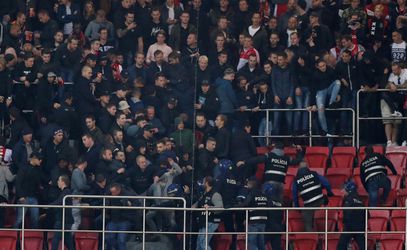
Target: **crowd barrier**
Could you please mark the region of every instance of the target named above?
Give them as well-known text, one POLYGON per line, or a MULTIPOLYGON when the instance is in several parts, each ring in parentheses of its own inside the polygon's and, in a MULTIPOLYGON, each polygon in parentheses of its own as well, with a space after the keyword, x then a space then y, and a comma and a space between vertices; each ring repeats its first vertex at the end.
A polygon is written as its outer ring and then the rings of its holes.
POLYGON ((21 235, 21 249, 24 249, 25 239, 24 234, 27 232, 62 232, 62 245, 64 242, 64 232, 80 233, 84 232, 101 234, 102 239, 101 248, 105 250, 105 233, 114 233, 137 234, 143 235, 142 240, 143 249, 146 249, 146 245, 145 234, 174 235, 181 235, 183 244, 182 249, 189 249, 185 240, 187 236, 205 234, 206 247, 209 244, 208 235, 244 235, 245 241, 245 249, 249 249, 248 244, 248 236, 254 234, 274 235, 279 234, 285 241, 285 249, 289 249, 290 240, 294 240, 301 235, 316 235, 323 236, 323 249, 328 250, 328 240, 329 236, 337 234, 352 233, 364 234, 366 250, 368 247, 368 243, 369 235, 384 235, 389 234, 393 235, 398 234, 403 236, 404 242, 407 237, 407 206, 403 207, 304 207, 297 208, 291 207, 244 208, 230 208, 226 209, 222 208, 187 208, 185 199, 181 198, 137 196, 100 196, 78 195, 71 195, 64 198, 64 205, 33 205, 11 204, 0 204, 0 207, 11 208, 20 208, 24 210, 33 207, 43 208, 47 209, 54 208, 63 208, 62 221, 64 226, 66 209, 70 208, 91 209, 102 209, 103 213, 103 225, 101 230, 72 230, 62 227, 62 229, 29 229, 25 228, 25 213, 23 212, 22 228, 8 228, 0 229, 0 231, 19 231, 21 235), (205 212, 205 224, 208 225, 208 217, 210 212, 241 211, 245 213, 245 232, 217 232, 209 233, 206 226, 205 232, 201 233, 188 230, 186 224, 187 216, 187 212, 200 212, 205 212), (105 211, 108 209, 119 209, 142 210, 144 217, 139 219, 143 221, 142 231, 116 231, 106 230, 106 222, 105 211), (177 211, 183 214, 183 231, 169 231, 165 232, 157 231, 150 231, 146 230, 146 221, 145 217, 148 210, 177 211), (279 232, 249 232, 249 211, 255 211, 258 210, 268 211, 272 214, 273 211, 284 211, 285 216, 285 231, 279 232), (332 212, 338 213, 342 210, 364 210, 366 224, 363 231, 346 231, 338 232, 328 228, 329 213, 332 212), (289 224, 291 213, 306 210, 315 210, 324 211, 324 230, 308 232, 292 230, 289 224), (373 210, 375 214, 379 211, 388 211, 388 214, 392 214, 394 210, 402 211, 404 222, 404 228, 397 231, 377 230, 370 230, 369 215, 373 210), (103 204, 100 206, 92 206, 66 205, 67 198, 103 199, 103 204), (106 206, 106 199, 120 199, 143 200, 143 205, 139 206, 106 206), (156 207, 146 206, 146 200, 177 200, 183 203, 183 207, 156 207))

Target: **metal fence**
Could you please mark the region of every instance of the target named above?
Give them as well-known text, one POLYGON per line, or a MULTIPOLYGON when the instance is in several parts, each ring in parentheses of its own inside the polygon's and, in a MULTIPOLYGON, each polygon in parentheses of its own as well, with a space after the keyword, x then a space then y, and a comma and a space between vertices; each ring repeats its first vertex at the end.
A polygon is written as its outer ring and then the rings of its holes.
MULTIPOLYGON (((0 230, 21 231, 21 249, 24 249, 24 236, 25 232, 32 231, 62 232, 62 246, 64 243, 64 232, 93 232, 102 234, 102 243, 101 248, 105 250, 105 233, 143 234, 142 243, 143 250, 146 246, 145 234, 181 235, 183 239, 183 244, 182 249, 188 249, 185 239, 188 236, 205 234, 206 245, 208 248, 210 235, 245 235, 245 249, 249 249, 248 244, 248 240, 249 236, 254 234, 275 235, 280 235, 285 237, 285 249, 289 249, 290 241, 295 239, 295 235, 311 234, 323 236, 324 248, 322 249, 328 250, 328 236, 340 233, 343 234, 347 233, 354 234, 364 234, 365 238, 365 246, 368 250, 368 236, 374 234, 400 234, 407 238, 407 207, 303 207, 299 208, 289 207, 248 208, 230 208, 226 209, 222 208, 186 208, 186 201, 182 198, 158 197, 132 196, 101 196, 73 195, 65 197, 64 202, 69 198, 80 197, 84 198, 103 199, 103 205, 99 206, 57 205, 33 205, 11 204, 0 204, 0 207, 22 208, 23 212, 23 218, 21 228, 12 229, 8 228, 0 230), (101 230, 72 230, 63 228, 61 229, 26 229, 24 223, 25 215, 24 210, 32 207, 45 208, 63 208, 62 225, 65 225, 65 209, 71 208, 92 209, 103 209, 103 225, 101 230), (108 209, 119 209, 142 210, 143 214, 143 226, 142 231, 119 231, 105 230, 106 222, 105 211, 108 209), (182 232, 156 232, 146 230, 145 216, 148 210, 175 211, 183 212, 183 228, 182 232), (210 212, 224 212, 227 211, 245 211, 245 232, 208 232, 208 218, 210 212), (364 210, 365 218, 365 226, 363 231, 345 231, 339 232, 328 230, 328 215, 330 211, 338 212, 341 210, 364 210), (284 211, 285 215, 285 231, 279 232, 249 232, 249 212, 257 210, 267 211, 271 213, 274 211, 284 211), (405 212, 405 227, 403 231, 373 231, 368 229, 369 210, 386 210, 390 211, 397 210, 401 210, 405 212), (289 225, 290 211, 305 211, 308 210, 320 210, 325 211, 324 231, 301 232, 291 231, 289 225), (187 212, 200 212, 205 212, 205 230, 203 233, 188 231, 186 226, 187 212), (182 201, 184 207, 147 207, 145 202, 147 199, 176 200, 182 201), (124 199, 122 198, 135 199, 139 200, 144 199, 143 206, 106 206, 106 199, 124 199)), ((407 244, 404 248, 407 249, 407 244)))

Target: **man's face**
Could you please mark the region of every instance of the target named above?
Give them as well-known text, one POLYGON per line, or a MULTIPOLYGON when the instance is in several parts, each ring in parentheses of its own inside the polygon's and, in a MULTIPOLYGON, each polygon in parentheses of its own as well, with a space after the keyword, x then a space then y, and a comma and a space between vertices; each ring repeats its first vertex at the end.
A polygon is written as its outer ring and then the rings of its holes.
POLYGON ((346 48, 350 48, 351 44, 351 41, 345 40, 347 39, 342 39, 341 42, 343 47, 346 48))
POLYGON ((163 143, 159 143, 156 145, 157 153, 161 154, 160 153, 164 152, 166 148, 165 149, 165 144, 163 143))
POLYGON ((49 16, 43 13, 40 13, 38 16, 39 21, 42 23, 46 23, 48 21, 49 17, 49 16))
POLYGON ((91 79, 92 75, 92 70, 90 69, 88 69, 84 71, 84 77, 87 79, 91 79))
POLYGON ((351 59, 351 55, 347 53, 342 53, 341 57, 343 62, 345 63, 349 63, 351 59))
POLYGON ((219 63, 222 64, 222 65, 227 63, 227 55, 225 54, 220 54, 218 57, 219 63))
POLYGON ((129 13, 125 16, 126 22, 126 23, 130 24, 128 23, 133 23, 134 21, 134 14, 131 14, 129 13))
POLYGON ((299 45, 299 38, 297 34, 292 34, 290 37, 290 41, 292 45, 299 45))
POLYGON ((392 34, 392 38, 393 42, 398 43, 402 40, 401 38, 401 34, 397 32, 393 32, 392 34))
POLYGON ((115 158, 117 160, 123 162, 125 162, 125 158, 126 160, 124 152, 117 152, 115 158))
POLYGON ((98 41, 94 41, 91 46, 91 49, 94 51, 99 51, 100 47, 100 42, 98 41))
POLYGON ((266 74, 271 74, 272 72, 272 66, 269 64, 264 64, 263 69, 266 74))
POLYGON ((155 61, 158 63, 162 63, 164 59, 163 54, 164 53, 158 53, 155 57, 155 61))
POLYGON ((61 32, 57 32, 54 36, 54 40, 59 43, 62 43, 63 41, 63 33, 61 32))
POLYGON ((259 86, 259 91, 262 93, 267 93, 268 89, 268 88, 267 84, 263 84, 259 86))
POLYGON ((44 63, 49 63, 51 60, 51 54, 42 54, 42 56, 41 57, 44 63))
POLYGON ((108 104, 110 100, 110 96, 108 95, 104 95, 100 96, 100 101, 105 104, 108 104))
POLYGON ((256 13, 254 14, 253 15, 251 21, 252 21, 252 25, 257 26, 261 25, 260 24, 261 19, 260 14, 256 13))
POLYGON ((248 62, 249 67, 251 68, 255 68, 257 64, 257 60, 256 56, 250 56, 248 62))
POLYGON ((218 22, 218 28, 221 30, 226 30, 227 28, 227 19, 223 18, 221 18, 218 22))
POLYGON ((114 136, 115 141, 118 142, 122 142, 123 140, 123 133, 122 131, 118 131, 114 136))
POLYGON ((242 12, 246 12, 248 9, 248 5, 247 1, 239 1, 239 10, 242 12))
POLYGON ((34 63, 34 58, 29 58, 24 61, 26 67, 30 68, 33 67, 34 63))
POLYGON ((107 39, 108 35, 108 31, 104 29, 100 31, 100 38, 105 39, 107 39))
POLYGON ((217 116, 215 120, 215 125, 218 129, 219 128, 223 127, 224 123, 220 116, 217 116))
POLYGON ((214 152, 216 147, 216 142, 214 141, 207 141, 206 145, 206 149, 211 152, 214 152))
POLYGON ((122 3, 122 7, 126 9, 130 8, 131 4, 131 1, 129 0, 122 0, 121 5, 122 3))
POLYGON ((202 128, 206 126, 206 120, 204 116, 197 116, 196 119, 196 123, 197 127, 202 128))
POLYGON ((200 69, 205 70, 206 69, 208 65, 208 61, 206 60, 199 60, 198 64, 199 64, 200 69))
POLYGON ((148 163, 145 157, 140 157, 137 162, 137 164, 140 168, 141 170, 145 170, 147 168, 148 164, 148 163))
POLYGON ((189 14, 185 13, 183 13, 180 17, 182 25, 183 24, 188 24, 190 19, 190 18, 189 14))
POLYGON ((86 118, 85 122, 88 129, 93 130, 95 127, 95 121, 93 120, 94 119, 86 118))
POLYGON ((115 187, 111 187, 113 188, 110 188, 111 195, 114 196, 119 196, 121 191, 119 191, 121 190, 115 187))
POLYGON ((277 64, 281 67, 285 67, 286 65, 286 58, 285 58, 282 56, 278 56, 277 59, 277 64))
POLYGON ((56 133, 58 134, 54 135, 54 139, 57 143, 61 143, 62 142, 64 138, 64 134, 62 133, 56 133))
POLYGON ((137 65, 143 65, 145 60, 145 56, 142 54, 137 54, 136 58, 135 60, 137 65))
POLYGON ((326 63, 324 62, 319 62, 318 64, 318 68, 321 72, 325 72, 327 68, 326 63))
POLYGON ((105 150, 103 154, 103 159, 109 161, 111 161, 113 159, 113 155, 111 150, 105 150))
POLYGON ((123 114, 119 116, 117 120, 117 123, 122 126, 124 126, 126 122, 126 116, 123 114))
POLYGON ((223 8, 227 8, 229 3, 228 0, 220 0, 219 3, 220 7, 223 8))
POLYGON ((107 109, 107 110, 111 116, 114 116, 116 114, 117 110, 116 106, 112 106, 107 109))
POLYGON ((26 134, 28 135, 23 135, 23 141, 27 143, 31 142, 32 140, 33 135, 31 134, 26 134))
POLYGON ((278 35, 276 34, 272 34, 270 37, 270 42, 273 47, 278 45, 279 39, 278 35))
POLYGON ((78 40, 74 40, 76 39, 72 40, 69 44, 68 42, 69 48, 71 51, 72 51, 77 49, 78 45, 78 40))
POLYGON ((62 189, 65 185, 65 183, 63 182, 61 177, 59 177, 57 182, 58 188, 62 189))
POLYGON ((400 75, 401 73, 401 67, 397 65, 392 65, 391 69, 392 67, 392 73, 395 75, 400 75))
POLYGON ((82 138, 82 142, 85 148, 89 148, 93 145, 93 141, 90 137, 84 136, 82 138))
POLYGON ((208 93, 209 89, 210 89, 210 85, 206 84, 202 84, 204 85, 201 85, 201 89, 203 93, 208 93))
POLYGON ((287 25, 288 29, 293 30, 297 28, 297 19, 295 17, 291 17, 290 19, 289 17, 288 23, 287 25))
POLYGON ((161 15, 160 12, 161 11, 156 10, 154 11, 152 11, 151 16, 153 20, 158 21, 159 20, 161 15))
POLYGON ((151 120, 154 118, 155 114, 155 109, 150 108, 146 110, 148 111, 146 113, 148 114, 146 114, 148 119, 151 120))

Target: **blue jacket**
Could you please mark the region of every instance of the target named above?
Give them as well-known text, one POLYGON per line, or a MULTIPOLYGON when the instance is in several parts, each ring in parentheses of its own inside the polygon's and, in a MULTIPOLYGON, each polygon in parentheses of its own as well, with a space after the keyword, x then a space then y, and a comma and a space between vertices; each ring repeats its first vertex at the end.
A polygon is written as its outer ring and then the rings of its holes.
POLYGON ((282 68, 278 66, 273 68, 272 75, 272 82, 271 87, 272 85, 272 91, 274 95, 280 97, 280 99, 284 100, 288 98, 289 97, 293 97, 295 84, 294 83, 295 79, 294 75, 288 65, 286 68, 282 69, 282 68))
POLYGON ((215 82, 216 92, 218 96, 220 103, 220 108, 219 113, 226 114, 234 113, 234 112, 237 107, 237 100, 236 95, 232 87, 231 82, 231 81, 223 79, 224 78, 217 78, 215 82))

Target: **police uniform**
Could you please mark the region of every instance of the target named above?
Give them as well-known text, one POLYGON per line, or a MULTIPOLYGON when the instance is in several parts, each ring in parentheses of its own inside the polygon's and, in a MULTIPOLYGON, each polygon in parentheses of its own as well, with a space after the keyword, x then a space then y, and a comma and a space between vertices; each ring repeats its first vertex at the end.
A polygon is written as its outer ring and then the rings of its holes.
MULTIPOLYGON (((212 202, 212 198, 215 192, 214 189, 211 189, 211 191, 204 193, 200 200, 198 202, 198 207, 200 208, 204 208, 205 205, 207 205, 211 207, 215 205, 212 202)), ((220 223, 221 219, 219 214, 217 213, 212 212, 208 212, 208 222, 216 223, 220 223)), ((204 228, 206 223, 206 212, 204 211, 200 212, 199 221, 200 228, 204 228)))
MULTIPOLYGON (((365 210, 348 210, 346 209, 342 211, 344 215, 343 219, 344 229, 345 232, 358 231, 365 231, 365 210)), ((338 244, 337 250, 347 250, 349 242, 353 238, 355 239, 358 245, 359 249, 365 249, 365 241, 364 234, 341 234, 338 244)), ((344 207, 363 207, 363 203, 359 196, 355 193, 350 193, 344 197, 344 207)))
POLYGON ((392 163, 386 158, 382 155, 377 153, 373 153, 369 155, 362 161, 360 169, 360 176, 362 183, 369 194, 369 206, 377 206, 378 202, 378 192, 379 188, 383 188, 383 195, 382 200, 385 201, 390 191, 391 187, 391 183, 387 176, 387 171, 386 167, 387 165, 395 176, 397 173, 392 163))
MULTIPOLYGON (((257 234, 250 234, 248 237, 249 249, 254 249, 265 250, 265 243, 264 236, 265 228, 268 217, 268 211, 264 210, 249 210, 248 214, 249 218, 248 219, 249 223, 248 228, 249 232, 257 232, 257 234)), ((248 203, 248 207, 261 208, 268 207, 268 199, 261 191, 257 189, 253 189, 250 193, 247 199, 249 199, 248 203)))
MULTIPOLYGON (((266 226, 266 231, 269 232, 283 232, 283 225, 284 211, 282 210, 270 210, 268 213, 268 220, 266 226)), ((268 237, 270 240, 271 246, 273 250, 280 250, 281 248, 281 234, 272 234, 268 237)), ((268 197, 268 206, 271 207, 276 208, 280 208, 282 207, 282 203, 276 199, 273 199, 273 197, 268 197)))
MULTIPOLYGON (((304 167, 299 169, 296 177, 293 183, 293 195, 295 206, 298 206, 298 194, 302 199, 305 207, 320 207, 325 201, 325 197, 322 191, 324 186, 327 190, 329 196, 333 195, 328 181, 323 177, 319 175, 314 171, 310 171, 307 167, 304 167)), ((314 210, 303 210, 302 213, 305 227, 305 231, 312 231, 313 226, 314 210)))

